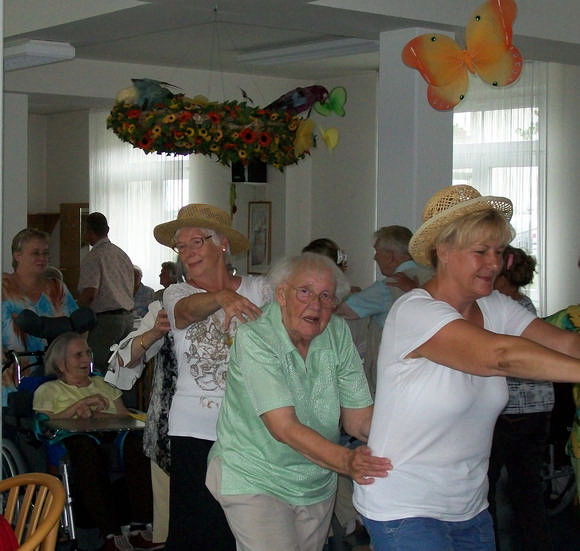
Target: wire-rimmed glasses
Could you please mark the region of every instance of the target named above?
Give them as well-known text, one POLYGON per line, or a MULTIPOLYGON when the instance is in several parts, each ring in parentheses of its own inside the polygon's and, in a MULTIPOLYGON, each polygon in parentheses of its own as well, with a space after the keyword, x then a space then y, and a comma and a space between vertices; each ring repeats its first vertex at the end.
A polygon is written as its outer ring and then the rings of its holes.
POLYGON ((323 291, 319 293, 314 292, 310 287, 292 287, 296 294, 298 301, 305 304, 309 304, 313 300, 317 298, 324 309, 332 309, 336 307, 340 301, 337 296, 327 291, 323 291))

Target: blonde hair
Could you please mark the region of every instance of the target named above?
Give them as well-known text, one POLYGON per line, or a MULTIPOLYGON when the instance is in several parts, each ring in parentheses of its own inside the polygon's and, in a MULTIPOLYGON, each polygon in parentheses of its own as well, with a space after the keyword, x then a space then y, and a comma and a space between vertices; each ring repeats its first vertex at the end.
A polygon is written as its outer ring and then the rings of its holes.
POLYGON ((430 255, 432 266, 437 267, 437 254, 436 250, 438 245, 445 244, 461 249, 466 249, 478 239, 485 240, 498 240, 504 246, 511 242, 515 236, 515 232, 512 226, 500 212, 495 209, 491 208, 471 213, 461 217, 451 222, 438 234, 434 240, 430 250, 430 255))
POLYGON ((22 251, 25 245, 32 240, 40 240, 45 241, 48 245, 50 237, 48 233, 34 228, 25 228, 17 233, 13 238, 11 247, 12 257, 12 266, 15 271, 19 263, 14 258, 14 254, 22 251))

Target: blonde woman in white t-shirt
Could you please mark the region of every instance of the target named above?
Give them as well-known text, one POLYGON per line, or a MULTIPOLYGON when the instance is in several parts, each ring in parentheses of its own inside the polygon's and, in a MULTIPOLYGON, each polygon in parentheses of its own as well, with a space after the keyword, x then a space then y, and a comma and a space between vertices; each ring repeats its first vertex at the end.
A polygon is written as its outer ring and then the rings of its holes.
POLYGON ((559 381, 580 381, 580 336, 551 326, 508 297, 493 289, 494 281, 502 267, 502 252, 515 235, 509 223, 512 213, 511 200, 501 197, 483 197, 470 185, 444 187, 428 201, 423 214, 424 222, 410 241, 410 253, 415 261, 435 269, 435 276, 421 287, 407 293, 394 304, 386 321, 378 361, 378 380, 374 412, 368 444, 374 455, 389 457, 394 465, 389 477, 355 488, 354 502, 370 534, 375 551, 465 551, 491 551, 495 549, 494 533, 487 500, 487 470, 494 424, 508 399, 506 376, 559 381))

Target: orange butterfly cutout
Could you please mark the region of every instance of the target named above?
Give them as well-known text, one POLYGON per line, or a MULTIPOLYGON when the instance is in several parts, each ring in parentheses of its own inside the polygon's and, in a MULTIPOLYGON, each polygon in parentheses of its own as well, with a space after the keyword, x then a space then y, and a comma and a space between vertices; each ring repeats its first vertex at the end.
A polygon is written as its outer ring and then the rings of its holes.
POLYGON ((514 0, 487 0, 472 15, 466 29, 466 49, 462 49, 454 40, 445 35, 437 34, 424 34, 410 41, 403 49, 402 58, 405 64, 419 71, 428 84, 427 98, 433 108, 444 111, 454 108, 465 96, 469 82, 468 71, 478 74, 484 81, 493 86, 506 86, 516 81, 522 71, 523 61, 520 52, 512 43, 512 25, 517 13, 517 7, 514 0))

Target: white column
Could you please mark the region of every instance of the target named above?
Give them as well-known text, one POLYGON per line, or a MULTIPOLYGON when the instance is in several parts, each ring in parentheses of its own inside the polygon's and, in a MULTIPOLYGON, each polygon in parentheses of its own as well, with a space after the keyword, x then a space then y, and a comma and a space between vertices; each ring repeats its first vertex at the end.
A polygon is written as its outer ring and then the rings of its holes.
POLYGON ((24 94, 16 94, 4 93, 3 98, 4 112, 2 122, 3 155, 2 160, 2 271, 12 271, 11 262, 11 241, 13 236, 27 225, 28 175, 28 97, 24 94))
POLYGON ((427 84, 417 71, 403 64, 401 57, 401 52, 406 43, 417 35, 429 32, 425 29, 409 29, 399 31, 383 32, 380 36, 380 68, 378 102, 378 167, 377 216, 378 226, 397 224, 409 227, 413 231, 420 225, 423 207, 430 196, 439 189, 451 184, 452 172, 452 112, 440 112, 430 106, 426 97, 427 84))

